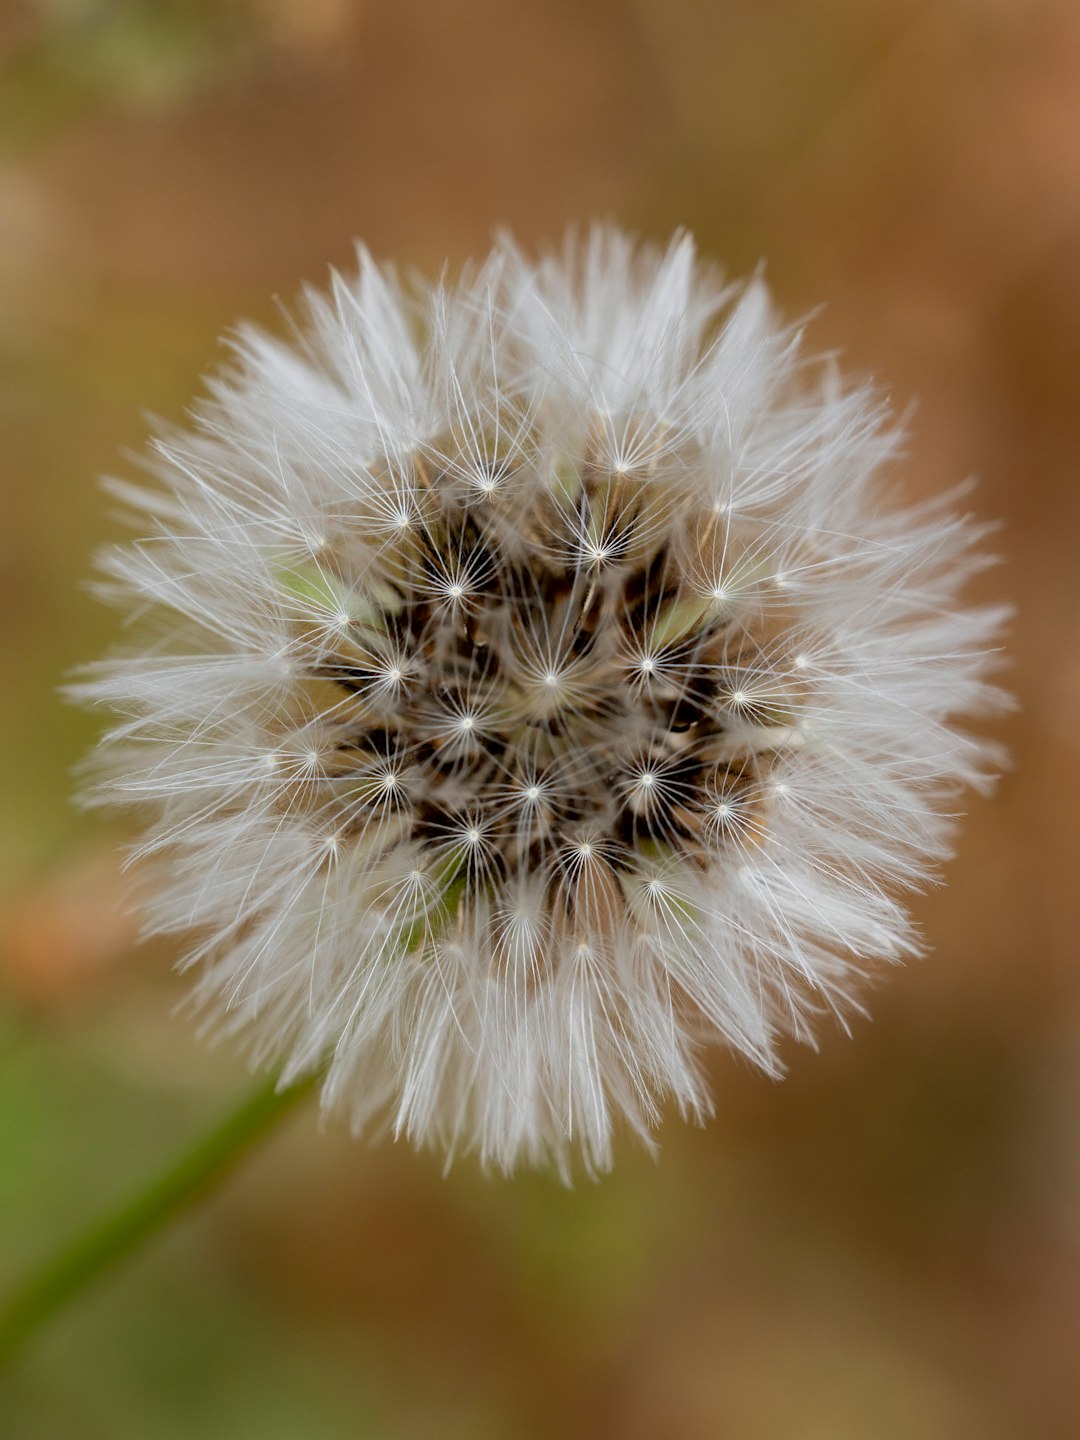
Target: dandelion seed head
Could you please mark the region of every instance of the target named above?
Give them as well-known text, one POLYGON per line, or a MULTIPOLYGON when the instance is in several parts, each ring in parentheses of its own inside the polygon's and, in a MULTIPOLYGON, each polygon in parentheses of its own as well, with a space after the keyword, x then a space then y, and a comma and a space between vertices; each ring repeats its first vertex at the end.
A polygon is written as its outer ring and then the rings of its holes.
POLYGON ((682 235, 660 252, 601 227, 536 262, 505 241, 461 281, 407 288, 362 252, 357 274, 308 299, 302 352, 250 329, 186 434, 161 437, 145 489, 123 485, 145 538, 102 559, 115 595, 155 623, 146 647, 102 661, 76 690, 119 715, 99 754, 98 801, 140 804, 150 817, 137 854, 161 870, 149 920, 157 931, 194 932, 200 1002, 290 1074, 325 1065, 324 1103, 360 1128, 384 1116, 395 1133, 451 1151, 468 1144, 499 1169, 546 1157, 567 1175, 577 1154, 591 1170, 608 1167, 619 1122, 648 1137, 663 1101, 706 1115, 701 1043, 715 1039, 775 1072, 784 1035, 806 1038, 815 1015, 851 1004, 872 961, 914 953, 918 944, 891 890, 921 884, 948 852, 955 784, 986 782, 996 755, 956 725, 1000 703, 988 678, 1002 610, 960 606, 960 587, 980 565, 981 528, 944 501, 888 511, 878 481, 895 440, 874 394, 842 387, 801 355, 797 333, 776 321, 761 283, 725 288, 682 235))

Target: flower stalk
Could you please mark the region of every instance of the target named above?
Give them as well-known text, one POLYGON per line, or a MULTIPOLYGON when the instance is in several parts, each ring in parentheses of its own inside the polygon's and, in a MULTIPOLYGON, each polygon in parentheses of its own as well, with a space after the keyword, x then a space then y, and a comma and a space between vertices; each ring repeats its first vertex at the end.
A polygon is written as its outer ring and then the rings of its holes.
POLYGON ((320 1077, 317 1073, 283 1086, 276 1078, 261 1084, 230 1114, 110 1214, 101 1217, 28 1276, 0 1305, 0 1366, 6 1365, 40 1328, 182 1212, 218 1186, 259 1140, 282 1121, 315 1087, 320 1077))

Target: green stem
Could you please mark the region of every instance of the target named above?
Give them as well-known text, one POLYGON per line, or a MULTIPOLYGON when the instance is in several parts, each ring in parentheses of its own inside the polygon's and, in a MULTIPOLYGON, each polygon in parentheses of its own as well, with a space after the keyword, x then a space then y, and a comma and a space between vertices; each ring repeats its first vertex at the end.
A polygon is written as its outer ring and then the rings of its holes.
POLYGON ((279 1089, 275 1080, 264 1084, 248 1095, 233 1113, 113 1213, 97 1221, 30 1276, 0 1306, 0 1367, 4 1364, 40 1326, 102 1274, 127 1256, 175 1214, 202 1197, 237 1164, 244 1154, 320 1080, 318 1073, 279 1089))

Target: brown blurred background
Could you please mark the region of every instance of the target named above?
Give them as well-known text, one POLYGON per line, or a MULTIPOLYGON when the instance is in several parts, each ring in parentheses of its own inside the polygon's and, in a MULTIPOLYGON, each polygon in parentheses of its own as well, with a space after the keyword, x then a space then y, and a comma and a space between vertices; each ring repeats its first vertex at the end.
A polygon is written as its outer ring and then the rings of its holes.
POLYGON ((668 1122, 659 1165, 624 1144, 614 1176, 568 1193, 544 1175, 502 1182, 387 1144, 372 1149, 298 1113, 229 1187, 58 1322, 2 1384, 0 1434, 18 1440, 337 1440, 341 1437, 729 1437, 734 1440, 994 1440, 1080 1435, 1080 980, 1077 899, 1080 677, 1080 9, 1075 0, 343 0, 46 0, 0 7, 0 644, 0 911, 0 1277, 9 1276, 174 1151, 248 1084, 242 1064, 199 1043, 166 953, 134 952, 113 851, 120 835, 68 808, 69 770, 94 737, 95 720, 63 708, 54 690, 67 667, 100 651, 115 625, 80 589, 113 520, 94 479, 142 441, 147 410, 178 418, 226 327, 243 315, 279 324, 275 302, 350 260, 352 238, 430 272, 484 248, 498 224, 531 243, 558 239, 568 221, 606 215, 657 239, 683 223, 737 275, 761 261, 787 314, 823 307, 811 335, 915 409, 907 482, 916 493, 978 474, 977 508, 1006 522, 986 593, 1016 598, 1012 680, 1023 708, 1004 730, 1016 763, 992 802, 974 802, 948 886, 917 905, 935 954, 879 986, 872 1020, 792 1055, 782 1086, 716 1056, 717 1120, 702 1132, 668 1122))

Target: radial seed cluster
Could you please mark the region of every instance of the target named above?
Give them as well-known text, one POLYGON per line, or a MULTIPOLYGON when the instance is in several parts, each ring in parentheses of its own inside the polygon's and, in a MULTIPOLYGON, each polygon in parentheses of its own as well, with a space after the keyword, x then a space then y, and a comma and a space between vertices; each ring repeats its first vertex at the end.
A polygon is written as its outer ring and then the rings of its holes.
POLYGON ((311 294, 293 346, 245 329, 188 433, 163 435, 152 449, 152 486, 115 483, 146 537, 105 557, 109 593, 140 614, 139 647, 96 666, 78 691, 121 715, 101 748, 98 799, 145 804, 157 817, 135 854, 156 861, 151 928, 187 933, 204 1004, 292 1076, 325 1065, 324 1101, 363 1127, 373 1120, 448 1151, 468 1146, 504 1170, 523 1160, 606 1167, 618 1116, 648 1138, 666 1098, 696 1117, 708 1111, 701 1046, 719 1038, 772 1072, 780 1035, 807 1038, 815 1014, 848 1009, 868 961, 918 949, 895 892, 919 884, 948 851, 943 799, 984 777, 990 755, 950 723, 995 701, 984 678, 999 611, 956 608, 956 593, 981 560, 970 548, 979 530, 942 503, 906 510, 884 506, 879 472, 896 444, 878 400, 800 355, 797 333, 776 324, 761 282, 727 290, 683 237, 660 253, 600 228, 555 257, 531 264, 507 241, 453 285, 404 285, 362 253, 355 279, 334 278, 329 295, 311 294))

